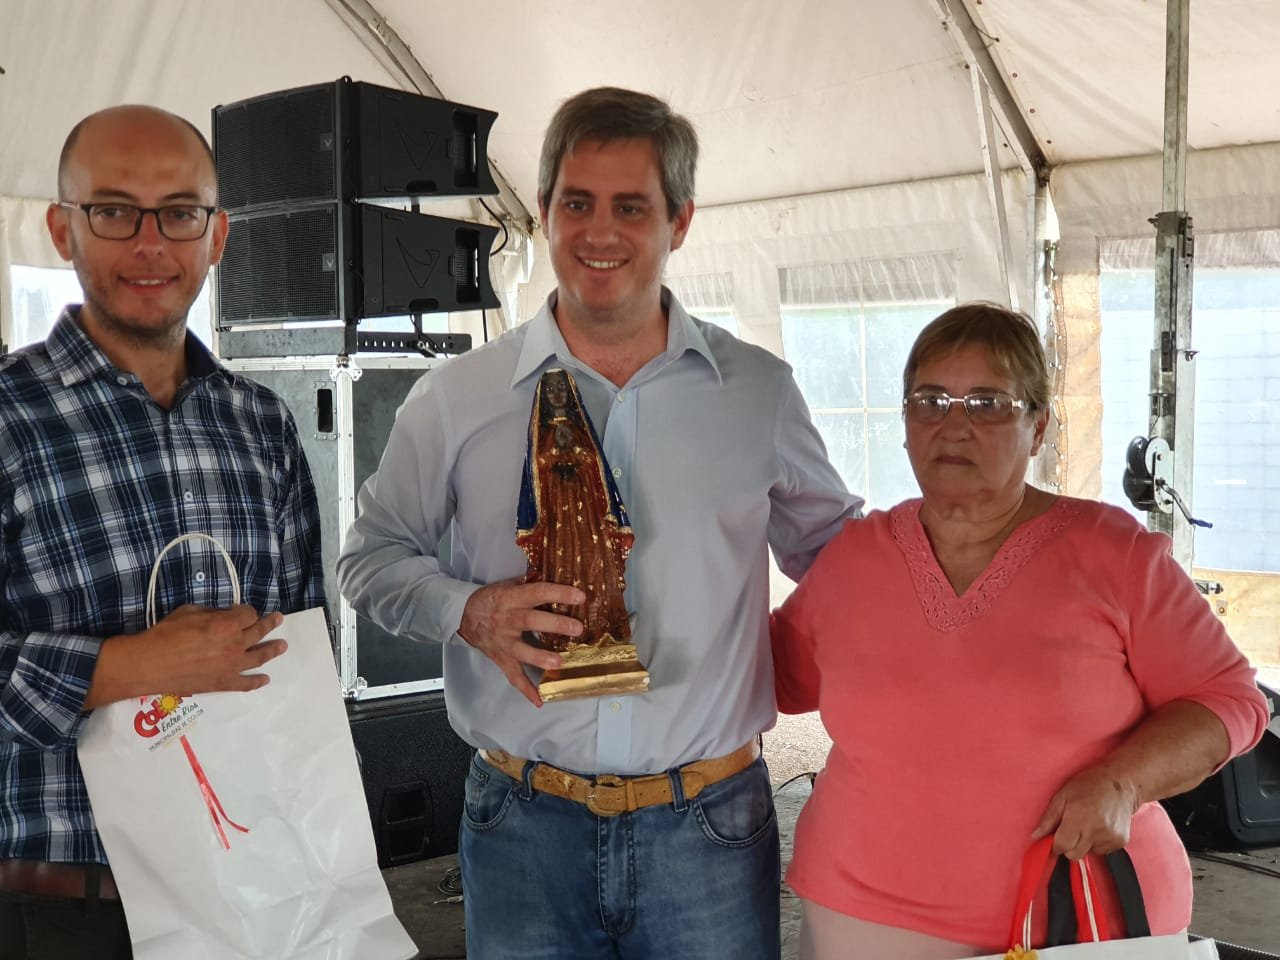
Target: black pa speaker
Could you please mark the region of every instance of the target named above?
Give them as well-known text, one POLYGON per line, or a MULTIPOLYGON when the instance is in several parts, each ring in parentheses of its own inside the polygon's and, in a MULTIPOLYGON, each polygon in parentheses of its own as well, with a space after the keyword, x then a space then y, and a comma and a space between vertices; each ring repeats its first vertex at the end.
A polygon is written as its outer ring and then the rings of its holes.
POLYGON ((499 304, 489 277, 489 252, 499 231, 496 227, 357 203, 332 202, 264 208, 232 215, 229 235, 217 276, 219 328, 297 321, 342 320, 352 324, 366 318, 496 308, 499 304))
POLYGON ((372 823, 379 865, 383 868, 456 852, 465 783, 474 750, 457 736, 449 724, 442 692, 433 692, 348 704, 348 714, 372 823))
POLYGON ((1162 801, 1184 843, 1191 849, 1228 849, 1247 846, 1280 844, 1280 736, 1276 732, 1280 725, 1276 720, 1280 702, 1280 695, 1260 683, 1258 687, 1268 700, 1271 724, 1261 741, 1249 752, 1228 762, 1224 768, 1190 791, 1162 801))
POLYGON ((339 321, 347 325, 343 349, 352 349, 360 342, 353 328, 364 319, 495 308, 500 305, 489 278, 489 257, 498 227, 423 215, 367 202, 497 193, 487 162, 487 138, 497 113, 343 78, 334 82, 277 92, 213 108, 213 143, 222 205, 230 215, 231 230, 217 276, 217 323, 225 356, 242 355, 244 337, 229 331, 339 321))
POLYGON ((487 139, 497 113, 344 78, 334 82, 276 92, 214 108, 212 126, 221 205, 231 213, 271 205, 346 200, 390 200, 420 197, 493 195, 498 192, 487 165, 487 139))

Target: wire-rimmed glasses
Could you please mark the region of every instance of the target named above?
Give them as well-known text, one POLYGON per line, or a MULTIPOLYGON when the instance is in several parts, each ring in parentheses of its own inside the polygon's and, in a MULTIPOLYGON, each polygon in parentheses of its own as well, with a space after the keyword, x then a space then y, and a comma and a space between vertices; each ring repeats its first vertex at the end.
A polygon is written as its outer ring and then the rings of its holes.
POLYGON ((954 397, 942 390, 926 389, 912 392, 903 401, 904 415, 914 422, 925 424, 937 424, 945 418, 953 404, 960 403, 971 422, 987 425, 998 425, 1010 421, 1018 411, 1030 407, 1029 402, 1001 391, 977 390, 960 397, 954 397))

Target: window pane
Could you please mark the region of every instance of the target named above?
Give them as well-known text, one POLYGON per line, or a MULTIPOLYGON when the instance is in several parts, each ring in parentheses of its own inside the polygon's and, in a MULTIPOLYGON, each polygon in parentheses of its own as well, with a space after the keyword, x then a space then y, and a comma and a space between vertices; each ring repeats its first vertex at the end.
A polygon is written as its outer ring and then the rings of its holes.
POLYGON ((1195 274, 1193 344, 1200 351, 1196 359, 1196 409, 1193 513, 1215 524, 1212 529, 1195 531, 1195 564, 1230 570, 1280 571, 1280 270, 1204 270, 1195 274))
POLYGON ((800 308, 783 306, 781 316, 781 328, 784 355, 794 369, 797 382, 811 409, 863 407, 861 333, 856 308, 851 306, 800 308))
POLYGON ((65 304, 82 300, 81 289, 75 272, 71 269, 43 268, 15 265, 9 270, 12 289, 12 309, 14 321, 13 342, 8 346, 14 348, 41 341, 46 337, 65 304))
POLYGON ((850 490, 856 493, 866 489, 865 464, 865 437, 864 414, 815 412, 813 418, 815 425, 822 436, 830 459, 850 490))
MULTIPOLYGON (((1193 513, 1215 525, 1195 532, 1194 560, 1198 566, 1232 570, 1280 571, 1280 269, 1256 270, 1197 270, 1193 287, 1193 344, 1197 350, 1196 371, 1193 513)), ((1103 271, 1100 280, 1102 324, 1103 498, 1131 509, 1120 488, 1125 449, 1131 437, 1148 434, 1150 357, 1154 325, 1154 271, 1103 271)))
POLYGON ((904 446, 905 436, 904 425, 900 413, 876 413, 868 413, 867 433, 868 449, 868 483, 865 491, 853 490, 864 495, 869 508, 886 509, 906 499, 919 496, 919 490, 904 446))
POLYGON ((1100 302, 1101 324, 1100 339, 1102 411, 1102 500, 1126 508, 1145 525, 1147 515, 1133 507, 1123 492, 1122 480, 1128 443, 1136 436, 1146 436, 1149 428, 1150 355, 1154 334, 1154 273, 1150 271, 1102 271, 1100 278, 1100 302))
MULTIPOLYGON (((42 268, 18 265, 13 265, 10 269, 14 323, 14 342, 8 346, 14 348, 44 340, 65 305, 82 302, 83 296, 75 271, 69 268, 42 268)), ((211 304, 210 283, 206 280, 188 314, 188 328, 207 345, 211 344, 211 304)))
POLYGON ((886 304, 869 305, 864 308, 866 328, 867 406, 872 407, 900 408, 902 396, 902 374, 910 348, 916 337, 925 325, 951 306, 951 302, 940 302, 905 305, 886 304))

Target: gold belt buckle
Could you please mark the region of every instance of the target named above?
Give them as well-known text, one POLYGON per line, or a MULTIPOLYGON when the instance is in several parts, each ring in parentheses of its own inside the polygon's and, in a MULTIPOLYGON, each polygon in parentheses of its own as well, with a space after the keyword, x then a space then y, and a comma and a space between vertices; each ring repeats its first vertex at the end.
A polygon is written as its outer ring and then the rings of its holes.
POLYGON ((627 807, 625 784, 621 777, 614 775, 602 775, 594 779, 587 790, 585 804, 590 811, 598 816, 613 817, 625 812, 627 807), (609 803, 609 809, 600 805, 601 801, 609 803))

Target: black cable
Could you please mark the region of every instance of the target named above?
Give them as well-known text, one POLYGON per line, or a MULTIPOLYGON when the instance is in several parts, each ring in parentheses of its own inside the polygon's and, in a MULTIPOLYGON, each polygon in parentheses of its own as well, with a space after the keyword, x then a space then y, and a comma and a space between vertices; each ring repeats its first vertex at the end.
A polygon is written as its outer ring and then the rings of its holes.
POLYGON ((1192 859, 1198 859, 1231 865, 1260 874, 1280 878, 1280 871, 1251 861, 1236 859, 1222 855, 1204 852, 1190 854, 1192 859))
POLYGON ((455 866, 446 869, 437 885, 437 889, 448 896, 456 896, 463 893, 461 872, 460 867, 455 866))
POLYGON ((495 256, 507 247, 510 236, 508 229, 503 219, 488 206, 482 198, 477 198, 477 202, 496 220, 502 231, 503 236, 502 241, 498 248, 491 251, 490 257, 495 256))
POLYGON ((816 778, 817 773, 813 771, 806 771, 791 777, 776 787, 773 792, 773 796, 776 798, 782 789, 795 782, 803 778, 807 778, 811 788, 816 778))

